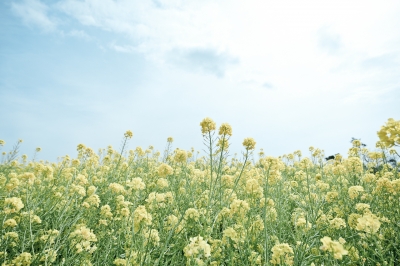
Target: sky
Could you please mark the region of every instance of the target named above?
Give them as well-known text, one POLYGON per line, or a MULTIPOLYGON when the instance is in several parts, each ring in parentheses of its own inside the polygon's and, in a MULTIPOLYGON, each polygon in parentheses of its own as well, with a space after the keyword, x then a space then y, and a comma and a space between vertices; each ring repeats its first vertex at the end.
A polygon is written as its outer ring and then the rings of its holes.
POLYGON ((388 118, 400 119, 400 1, 339 0, 335 1, 305 0, 211 0, 12 0, 2 0, 0 4, 0 138, 7 142, 1 151, 9 151, 19 138, 23 140, 20 151, 31 159, 37 146, 42 148, 36 159, 54 161, 64 155, 77 156, 76 147, 80 142, 96 150, 111 145, 119 151, 125 130, 131 130, 134 134, 128 145, 128 149, 153 145, 156 150, 163 151, 170 135, 174 138, 173 148, 189 149, 193 147, 202 154, 204 148, 200 125, 201 119, 211 117, 217 124, 228 123, 232 126, 231 155, 243 151, 242 142, 245 137, 255 138, 257 152, 261 147, 266 155, 277 156, 300 150, 307 156, 309 146, 324 149, 326 155, 340 153, 346 156, 352 137, 358 138, 370 148, 374 149, 378 131, 388 118))

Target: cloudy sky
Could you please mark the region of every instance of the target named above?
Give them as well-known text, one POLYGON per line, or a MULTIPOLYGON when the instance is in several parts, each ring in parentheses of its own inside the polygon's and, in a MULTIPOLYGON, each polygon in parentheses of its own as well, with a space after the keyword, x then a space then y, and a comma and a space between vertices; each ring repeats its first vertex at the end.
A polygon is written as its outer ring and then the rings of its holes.
POLYGON ((0 138, 8 143, 2 149, 8 151, 19 138, 24 140, 21 151, 31 157, 35 148, 40 146, 43 150, 37 158, 53 161, 59 156, 76 155, 76 144, 83 143, 95 149, 111 145, 118 149, 124 132, 129 129, 135 133, 128 148, 155 146, 156 150, 163 150, 168 136, 174 137, 174 148, 203 150, 202 137, 199 124, 204 117, 210 117, 220 124, 226 121, 233 126, 232 153, 241 151, 242 139, 252 136, 267 155, 277 156, 299 149, 306 153, 311 145, 325 150, 326 155, 337 153, 346 154, 351 137, 359 138, 372 149, 378 138, 376 133, 389 117, 400 120, 400 1, 388 1, 250 0, 100 0, 5 0, 0 2, 0 138))

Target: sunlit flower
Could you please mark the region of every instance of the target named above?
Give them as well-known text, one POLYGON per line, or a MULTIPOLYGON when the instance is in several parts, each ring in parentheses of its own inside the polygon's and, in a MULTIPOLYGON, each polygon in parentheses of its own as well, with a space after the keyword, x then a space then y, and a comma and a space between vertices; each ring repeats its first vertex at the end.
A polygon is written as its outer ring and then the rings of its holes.
POLYGON ((328 251, 332 253, 333 253, 334 258, 337 259, 341 260, 343 257, 343 255, 347 255, 348 253, 348 251, 344 249, 343 245, 338 241, 331 241, 333 240, 329 237, 325 236, 319 241, 321 241, 323 245, 319 248, 323 251, 328 251))
POLYGON ((187 220, 191 219, 195 221, 199 221, 198 220, 200 216, 199 212, 195 209, 194 208, 190 208, 188 209, 187 209, 184 216, 185 220, 187 220))
POLYGON ((124 133, 124 137, 126 138, 130 138, 129 139, 133 137, 133 135, 132 131, 128 130, 124 133))
POLYGON ((159 166, 158 171, 159 176, 163 177, 173 174, 173 168, 167 164, 163 163, 159 166))
POLYGON ((133 214, 134 218, 134 229, 135 233, 139 231, 141 226, 144 225, 151 225, 152 223, 152 218, 151 214, 148 213, 145 207, 146 206, 140 205, 135 210, 133 214))
POLYGON ((216 125, 214 121, 210 118, 206 117, 208 118, 204 118, 200 124, 200 125, 202 129, 202 133, 205 134, 206 134, 216 129, 216 125))
POLYGON ((293 262, 294 257, 294 253, 292 248, 287 243, 283 243, 281 244, 277 244, 270 250, 273 252, 272 255, 270 262, 275 265, 277 264, 279 265, 283 263, 287 264, 288 265, 293 265, 294 261, 293 262))
POLYGON ((353 199, 357 197, 358 197, 359 193, 364 191, 364 188, 361 186, 353 186, 348 189, 348 193, 350 198, 353 199))
POLYGON ((337 229, 341 229, 346 227, 346 223, 344 219, 336 217, 336 218, 333 219, 329 221, 331 229, 332 228, 337 229))
POLYGON ((150 243, 155 246, 158 246, 160 241, 160 239, 158 231, 155 229, 151 229, 151 230, 144 233, 145 240, 144 244, 145 246, 149 243, 150 243))
POLYGON ((31 265, 32 256, 31 254, 27 252, 23 252, 14 259, 12 261, 13 265, 31 265))
POLYGON ((185 256, 189 258, 194 257, 199 258, 204 257, 206 258, 211 256, 211 248, 209 244, 201 236, 197 236, 197 237, 190 238, 190 242, 183 250, 185 256))
POLYGON ((252 138, 246 138, 245 140, 244 138, 243 145, 244 146, 246 150, 254 150, 255 148, 256 143, 254 139, 252 138))
POLYGON ((17 225, 17 223, 15 219, 6 219, 8 220, 4 221, 3 226, 6 227, 16 227, 17 225))
POLYGON ((186 162, 187 158, 187 152, 183 150, 177 149, 179 150, 176 150, 174 158, 174 161, 180 163, 186 162))
POLYGON ((227 135, 232 136, 232 128, 228 123, 224 123, 220 126, 219 131, 219 135, 227 135))
POLYGON ((357 219, 357 223, 358 221, 356 228, 358 231, 362 231, 366 233, 373 234, 375 234, 379 229, 381 224, 378 217, 373 214, 369 212, 367 212, 361 217, 357 219))
POLYGON ((130 181, 127 182, 127 186, 130 187, 135 190, 144 190, 146 188, 146 184, 143 182, 142 178, 137 177, 139 178, 134 178, 130 181))
POLYGON ((109 186, 109 187, 111 190, 112 191, 117 194, 124 193, 125 191, 124 185, 123 187, 121 184, 115 183, 111 183, 109 186))
POLYGON ((4 202, 5 206, 4 208, 4 212, 7 214, 19 212, 23 207, 24 209, 24 204, 23 204, 21 199, 17 197, 13 197, 9 198, 6 198, 4 202))

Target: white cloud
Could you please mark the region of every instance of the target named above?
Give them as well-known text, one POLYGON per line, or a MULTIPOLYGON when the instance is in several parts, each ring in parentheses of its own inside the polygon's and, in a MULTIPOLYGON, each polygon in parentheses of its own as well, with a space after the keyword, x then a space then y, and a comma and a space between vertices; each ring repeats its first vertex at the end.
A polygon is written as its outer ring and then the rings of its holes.
POLYGON ((45 31, 54 31, 57 26, 56 22, 50 18, 47 14, 49 9, 48 6, 43 3, 39 0, 25 0, 21 3, 17 3, 13 2, 11 5, 12 11, 23 20, 25 24, 29 26, 33 25, 38 27, 45 31))
POLYGON ((181 67, 186 69, 190 69, 195 71, 199 70, 203 72, 212 74, 218 77, 223 77, 228 69, 230 65, 239 63, 238 59, 233 57, 228 54, 219 52, 211 48, 196 48, 192 49, 176 49, 172 50, 168 56, 170 61, 181 67))
MULTIPOLYGON (((348 138, 348 132, 362 128, 354 121, 364 114, 385 116, 390 113, 384 102, 394 110, 399 109, 392 103, 399 97, 400 49, 400 16, 400 2, 390 0, 383 2, 361 1, 279 0, 218 1, 148 0, 139 1, 129 0, 60 0, 57 4, 47 7, 42 4, 42 14, 47 15, 52 10, 67 16, 67 20, 80 25, 72 31, 60 23, 59 28, 77 37, 90 32, 98 45, 117 52, 130 54, 128 58, 138 53, 146 56, 151 66, 143 77, 143 87, 140 93, 136 90, 121 100, 131 99, 122 109, 121 101, 117 106, 110 105, 110 116, 118 117, 121 126, 133 114, 152 106, 151 111, 140 124, 144 128, 156 120, 162 122, 155 132, 163 132, 164 127, 171 131, 180 124, 179 120, 197 124, 205 116, 210 116, 221 122, 231 122, 240 138, 252 133, 262 147, 274 147, 282 151, 281 145, 291 147, 286 149, 297 149, 293 145, 314 145, 314 141, 324 142, 348 138)), ((183 138, 189 136, 182 125, 178 134, 183 138)), ((141 65, 137 61, 132 60, 122 67, 141 65)), ((149 138, 148 132, 143 130, 143 139, 149 138)), ((332 149, 336 149, 336 144, 331 144, 332 149)), ((366 127, 367 121, 360 121, 366 127)), ((109 73, 114 78, 116 73, 109 73)))
POLYGON ((90 40, 91 38, 85 31, 81 30, 72 30, 70 31, 65 35, 78 38, 86 40, 90 40))
POLYGON ((118 52, 125 53, 137 53, 138 51, 138 49, 136 47, 128 45, 118 45, 114 43, 112 43, 108 46, 112 49, 118 52))

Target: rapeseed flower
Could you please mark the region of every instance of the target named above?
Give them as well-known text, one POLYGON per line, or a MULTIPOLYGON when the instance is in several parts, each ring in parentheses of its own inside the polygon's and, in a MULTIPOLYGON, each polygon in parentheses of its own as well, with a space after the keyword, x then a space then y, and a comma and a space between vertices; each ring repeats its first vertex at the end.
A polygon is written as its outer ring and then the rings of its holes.
POLYGON ((228 123, 224 123, 220 126, 219 131, 219 135, 227 135, 232 136, 232 128, 228 123))
POLYGON ((369 212, 367 212, 361 217, 357 219, 357 223, 356 230, 366 232, 364 233, 372 234, 376 234, 379 229, 381 224, 378 217, 373 214, 369 212))
POLYGON ((243 145, 247 151, 254 150, 255 148, 256 143, 254 139, 252 138, 245 138, 243 142, 243 145))
POLYGON ((128 187, 130 187, 134 190, 144 190, 146 187, 146 185, 142 179, 143 178, 136 177, 138 178, 134 178, 130 181, 129 181, 126 183, 128 187))
POLYGON ((184 255, 188 258, 194 257, 197 258, 207 258, 211 256, 211 248, 209 244, 201 236, 197 236, 197 237, 190 238, 190 243, 183 249, 184 255))
POLYGON ((120 185, 122 184, 115 183, 111 183, 109 186, 109 187, 111 190, 112 191, 117 194, 121 194, 125 193, 125 189, 124 186, 120 185))
POLYGON ((244 200, 235 199, 230 205, 230 211, 231 215, 235 215, 236 213, 239 217, 243 217, 250 209, 250 205, 244 200))
POLYGON ((24 204, 23 204, 21 199, 17 197, 12 197, 10 198, 6 198, 4 202, 5 206, 4 209, 4 213, 6 214, 15 213, 19 212, 23 207, 24 209, 24 204))
POLYGON ((32 260, 32 256, 31 254, 27 252, 24 252, 22 253, 12 260, 13 265, 20 265, 22 266, 27 265, 31 265, 32 260))
POLYGON ((341 260, 343 257, 343 255, 347 255, 348 253, 348 251, 344 249, 343 245, 338 241, 331 241, 333 240, 329 237, 325 236, 319 241, 321 241, 323 245, 319 248, 323 251, 328 251, 332 253, 335 259, 337 259, 341 260))
POLYGON ((145 240, 144 242, 144 246, 145 246, 149 243, 150 243, 154 246, 158 246, 160 241, 159 232, 155 229, 151 229, 151 230, 144 233, 145 240))
POLYGON ((200 124, 202 132, 202 134, 206 134, 212 132, 210 131, 214 131, 216 129, 216 125, 214 121, 210 118, 206 117, 208 118, 204 118, 200 124))
POLYGON ((331 229, 332 228, 337 229, 341 229, 346 227, 346 223, 344 219, 336 217, 336 218, 333 219, 329 221, 331 229))
POLYGON ((283 243, 281 244, 277 244, 270 250, 274 253, 272 253, 272 257, 270 261, 273 265, 284 263, 288 265, 293 265, 294 261, 294 253, 292 248, 287 243, 283 243))
POLYGON ((379 138, 381 143, 387 147, 391 148, 392 147, 396 145, 400 145, 400 120, 398 121, 394 120, 393 118, 389 118, 385 125, 381 127, 380 131, 377 132, 379 138))
POLYGON ((152 223, 152 216, 146 210, 145 206, 141 205, 135 209, 135 210, 133 214, 134 218, 134 231, 135 233, 139 231, 142 225, 151 225, 152 223))
POLYGON ((173 174, 173 168, 167 164, 164 163, 162 164, 158 167, 158 173, 160 177, 165 177, 169 175, 173 174))
POLYGON ((127 130, 124 135, 125 138, 129 138, 129 139, 133 137, 133 135, 132 131, 128 130, 127 130))
POLYGON ((180 163, 186 162, 187 158, 187 152, 183 150, 178 149, 178 151, 177 149, 175 153, 174 160, 175 162, 180 163))
POLYGON ((348 190, 349 197, 352 199, 357 198, 360 193, 364 191, 364 188, 361 186, 351 186, 348 190))
POLYGON ((3 225, 5 228, 10 227, 16 227, 18 225, 15 219, 6 219, 8 220, 4 221, 3 225))
POLYGON ((185 220, 190 220, 190 219, 195 221, 199 221, 198 220, 200 216, 199 212, 194 208, 191 208, 187 209, 184 216, 185 220))

